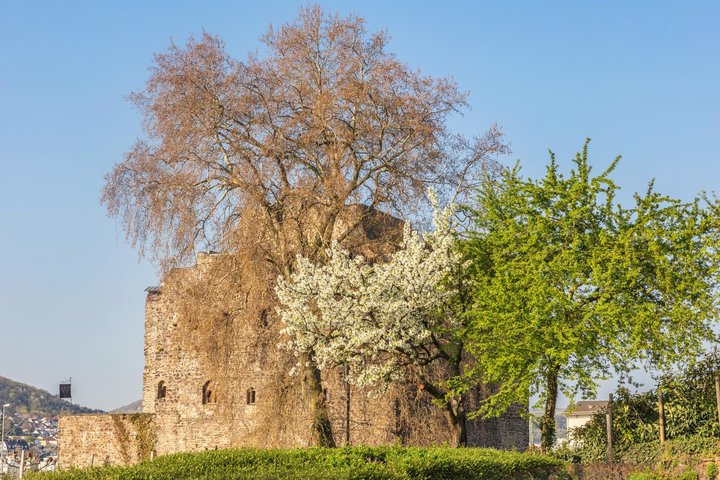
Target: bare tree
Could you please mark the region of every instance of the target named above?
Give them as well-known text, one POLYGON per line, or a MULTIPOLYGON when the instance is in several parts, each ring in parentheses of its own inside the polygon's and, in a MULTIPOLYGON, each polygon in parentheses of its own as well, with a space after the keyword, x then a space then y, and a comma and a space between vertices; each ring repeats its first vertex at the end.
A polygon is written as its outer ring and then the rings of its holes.
MULTIPOLYGON (((166 269, 189 261, 199 249, 234 251, 254 244, 279 275, 290 279, 296 254, 321 262, 332 239, 341 242, 363 221, 363 215, 341 220, 348 205, 361 204, 367 214, 378 208, 402 215, 417 203, 428 186, 451 195, 469 187, 496 155, 507 151, 500 130, 494 127, 478 138, 467 139, 449 132, 446 122, 448 116, 466 107, 466 96, 450 78, 430 78, 406 66, 385 50, 388 38, 385 32, 367 34, 363 18, 328 15, 318 7, 307 7, 291 22, 270 30, 261 38, 267 55, 250 54, 244 61, 229 57, 221 40, 208 34, 181 47, 172 45, 166 53, 157 54, 145 89, 130 96, 145 117, 145 138, 139 140, 106 177, 102 200, 111 216, 120 218, 131 243, 166 269)), ((309 354, 304 380, 315 417, 314 443, 332 445, 330 424, 323 406, 320 376, 309 354)))

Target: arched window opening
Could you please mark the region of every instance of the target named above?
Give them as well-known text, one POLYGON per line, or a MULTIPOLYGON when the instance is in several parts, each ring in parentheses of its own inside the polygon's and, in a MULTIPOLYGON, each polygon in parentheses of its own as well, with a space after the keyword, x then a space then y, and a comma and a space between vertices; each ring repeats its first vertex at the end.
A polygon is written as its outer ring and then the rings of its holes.
POLYGON ((251 405, 252 405, 256 403, 256 394, 255 390, 252 387, 247 390, 246 395, 246 404, 251 405))
POLYGON ((207 404, 216 403, 217 398, 216 397, 216 393, 212 389, 211 381, 207 381, 202 388, 202 403, 207 404))
POLYGON ((167 389, 164 381, 160 381, 157 386, 157 393, 156 397, 159 401, 159 399, 163 399, 166 397, 167 389))

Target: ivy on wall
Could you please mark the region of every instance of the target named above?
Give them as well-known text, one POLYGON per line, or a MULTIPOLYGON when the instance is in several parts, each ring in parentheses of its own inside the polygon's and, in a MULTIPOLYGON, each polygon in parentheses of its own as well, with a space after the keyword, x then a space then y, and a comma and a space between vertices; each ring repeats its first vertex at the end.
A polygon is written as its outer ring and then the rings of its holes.
POLYGON ((141 461, 150 459, 155 448, 157 437, 152 414, 135 413, 127 415, 111 415, 114 426, 114 434, 120 455, 124 464, 128 465, 133 462, 133 456, 131 453, 134 449, 136 461, 141 461), (132 424, 135 430, 134 440, 131 436, 127 426, 126 420, 132 424))

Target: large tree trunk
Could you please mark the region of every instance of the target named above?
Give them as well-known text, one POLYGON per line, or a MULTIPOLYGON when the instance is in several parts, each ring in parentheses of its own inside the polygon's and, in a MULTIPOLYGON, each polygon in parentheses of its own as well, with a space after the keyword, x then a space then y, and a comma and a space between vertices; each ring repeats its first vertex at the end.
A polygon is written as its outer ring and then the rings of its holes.
POLYGON ((555 414, 558 391, 558 368, 554 366, 549 368, 545 378, 545 384, 547 398, 546 399, 544 414, 540 421, 541 437, 541 450, 544 454, 551 449, 555 441, 556 426, 555 423, 555 414))
MULTIPOLYGON (((310 364, 304 367, 303 374, 303 379, 304 397, 312 418, 311 435, 311 445, 315 446, 330 447, 336 447, 332 431, 332 425, 329 418, 326 401, 322 386, 320 371, 311 361, 310 364)), ((302 364, 307 365, 307 358, 301 358, 302 364)))
POLYGON ((453 447, 464 447, 467 443, 467 421, 462 397, 454 397, 446 401, 446 392, 442 389, 421 377, 419 387, 437 400, 444 402, 445 412, 449 425, 452 429, 453 447))
POLYGON ((455 399, 455 398, 447 403, 446 413, 453 430, 453 447, 463 447, 467 445, 467 421, 466 414, 462 402, 462 398, 455 399))

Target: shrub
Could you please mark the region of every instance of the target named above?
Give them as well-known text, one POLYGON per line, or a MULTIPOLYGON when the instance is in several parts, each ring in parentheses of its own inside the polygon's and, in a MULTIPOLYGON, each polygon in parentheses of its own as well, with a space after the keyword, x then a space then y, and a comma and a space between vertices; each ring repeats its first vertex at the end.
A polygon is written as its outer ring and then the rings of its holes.
POLYGON ((692 457, 698 459, 705 457, 711 457, 720 452, 720 447, 716 439, 693 436, 691 437, 681 438, 666 442, 664 447, 661 447, 658 441, 638 444, 627 448, 618 458, 622 461, 644 464, 653 464, 666 459, 676 459, 692 457))
POLYGON ((628 476, 628 480, 662 480, 660 476, 653 472, 648 470, 645 471, 632 473, 628 476))
POLYGON ((688 469, 679 475, 674 478, 677 480, 699 480, 699 475, 693 470, 688 469))
POLYGON ((168 455, 134 466, 66 470, 58 472, 29 474, 26 478, 36 480, 187 480, 193 479, 242 480, 302 480, 307 479, 338 480, 463 480, 546 479, 552 474, 559 475, 564 468, 564 462, 546 456, 484 449, 416 448, 388 447, 350 447, 337 449, 311 448, 307 449, 275 450, 244 449, 168 455))
MULTIPOLYGON (((709 354, 695 364, 689 365, 675 375, 669 375, 662 379, 665 416, 666 438, 673 440, 692 438, 716 439, 720 433, 720 424, 717 420, 716 397, 714 382, 714 375, 720 368, 720 356, 709 354)), ((638 445, 648 445, 658 441, 659 435, 659 420, 656 390, 640 393, 632 393, 626 388, 621 388, 616 392, 613 407, 613 437, 616 456, 621 456, 638 445)), ((575 444, 579 446, 573 454, 580 457, 583 462, 599 462, 605 459, 606 429, 604 414, 597 414, 586 424, 570 432, 575 444)), ((696 446, 701 450, 706 448, 699 439, 696 446)))
POLYGON ((708 480, 716 480, 716 479, 718 475, 718 468, 716 464, 715 463, 711 463, 707 465, 705 472, 705 476, 706 476, 708 480))
POLYGON ((666 476, 647 470, 642 472, 638 472, 632 473, 628 476, 627 480, 699 480, 698 474, 694 470, 688 469, 681 473, 673 476, 666 476))

